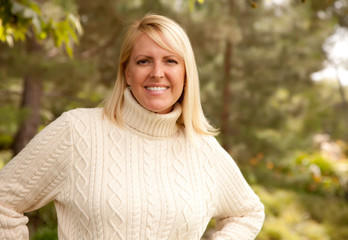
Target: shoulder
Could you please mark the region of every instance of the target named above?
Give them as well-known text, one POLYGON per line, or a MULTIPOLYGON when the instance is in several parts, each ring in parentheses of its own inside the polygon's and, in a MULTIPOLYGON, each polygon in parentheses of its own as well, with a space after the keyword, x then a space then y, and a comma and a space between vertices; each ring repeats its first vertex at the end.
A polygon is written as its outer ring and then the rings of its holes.
POLYGON ((103 119, 102 108, 78 108, 64 112, 61 116, 57 118, 54 122, 64 122, 68 125, 70 129, 78 129, 81 131, 83 131, 87 129, 90 129, 93 124, 94 124, 98 125, 102 123, 103 119))
POLYGON ((71 118, 75 118, 73 117, 80 118, 86 118, 97 117, 102 116, 102 108, 76 108, 63 113, 63 115, 65 115, 71 118))
POLYGON ((217 137, 205 135, 199 135, 196 139, 196 144, 195 144, 201 151, 205 153, 205 155, 210 155, 210 157, 219 157, 217 156, 227 157, 229 158, 230 156, 220 144, 216 138, 217 137))
POLYGON ((216 138, 213 136, 203 135, 205 136, 201 136, 198 138, 199 144, 200 146, 205 145, 207 148, 207 146, 211 148, 215 151, 219 151, 224 150, 216 138))
POLYGON ((79 121, 86 122, 84 121, 89 121, 93 119, 95 122, 95 120, 100 121, 104 118, 102 116, 103 111, 102 108, 75 108, 77 109, 70 110, 62 114, 61 117, 64 118, 68 119, 70 122, 74 123, 79 121))

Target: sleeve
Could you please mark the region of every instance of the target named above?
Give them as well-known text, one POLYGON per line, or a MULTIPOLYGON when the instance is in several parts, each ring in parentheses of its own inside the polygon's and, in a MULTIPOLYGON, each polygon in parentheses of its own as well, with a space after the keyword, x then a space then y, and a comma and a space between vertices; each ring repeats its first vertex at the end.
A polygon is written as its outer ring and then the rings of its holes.
POLYGON ((50 124, 32 139, 25 148, 6 165, 0 172, 0 239, 15 240, 29 239, 29 235, 27 225, 28 219, 23 213, 35 210, 41 207, 51 201, 54 200, 63 187, 67 174, 68 169, 72 156, 72 141, 70 124, 66 113, 50 124))
POLYGON ((213 235, 213 240, 250 240, 255 238, 261 229, 265 216, 264 211, 264 207, 259 198, 247 183, 238 167, 231 157, 220 145, 214 138, 214 143, 216 151, 214 157, 214 164, 216 167, 216 173, 217 195, 215 219, 216 219, 216 231, 213 235))

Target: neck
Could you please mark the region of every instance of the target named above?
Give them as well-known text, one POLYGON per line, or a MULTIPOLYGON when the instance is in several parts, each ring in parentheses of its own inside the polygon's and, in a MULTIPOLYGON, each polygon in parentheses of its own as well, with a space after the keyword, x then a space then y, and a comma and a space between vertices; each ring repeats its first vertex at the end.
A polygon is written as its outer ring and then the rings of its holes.
POLYGON ((176 103, 173 107, 172 112, 165 114, 160 114, 152 112, 146 109, 137 102, 130 91, 127 88, 124 93, 124 103, 122 113, 125 124, 134 129, 147 135, 161 137, 168 136, 172 135, 177 132, 179 126, 177 122, 178 119, 182 113, 182 108, 180 103, 176 103))

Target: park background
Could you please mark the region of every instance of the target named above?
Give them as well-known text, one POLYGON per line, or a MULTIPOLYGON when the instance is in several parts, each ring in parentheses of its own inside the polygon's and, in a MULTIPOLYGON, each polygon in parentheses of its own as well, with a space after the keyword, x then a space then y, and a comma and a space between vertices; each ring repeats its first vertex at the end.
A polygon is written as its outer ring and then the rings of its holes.
MULTIPOLYGON (((247 180, 265 205, 266 220, 257 240, 348 240, 348 106, 346 97, 348 80, 348 0, 128 0, 1 0, 0 17, 0 169, 41 129, 65 111, 79 107, 98 107, 112 89, 116 76, 116 68, 124 28, 133 20, 141 17, 147 13, 158 13, 172 18, 185 28, 192 42, 200 75, 202 104, 207 117, 221 130, 218 140, 237 162, 247 180)), ((31 239, 57 239, 57 224, 53 203, 39 210, 28 214, 31 239)), ((212 219, 205 237, 209 238, 210 230, 215 224, 212 219)))

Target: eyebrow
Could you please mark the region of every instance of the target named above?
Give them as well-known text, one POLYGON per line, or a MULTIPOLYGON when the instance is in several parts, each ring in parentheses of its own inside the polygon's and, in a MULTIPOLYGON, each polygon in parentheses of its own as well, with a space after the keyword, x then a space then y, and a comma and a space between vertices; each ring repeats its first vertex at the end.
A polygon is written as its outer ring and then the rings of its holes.
MULTIPOLYGON (((138 54, 140 55, 136 55, 135 58, 135 59, 138 58, 142 58, 142 57, 146 58, 153 59, 153 57, 143 54, 138 54)), ((181 58, 177 55, 171 54, 173 55, 167 55, 162 58, 173 58, 171 57, 177 58, 181 58)))

